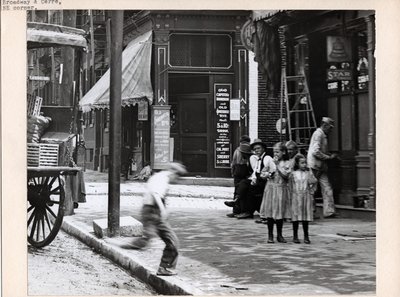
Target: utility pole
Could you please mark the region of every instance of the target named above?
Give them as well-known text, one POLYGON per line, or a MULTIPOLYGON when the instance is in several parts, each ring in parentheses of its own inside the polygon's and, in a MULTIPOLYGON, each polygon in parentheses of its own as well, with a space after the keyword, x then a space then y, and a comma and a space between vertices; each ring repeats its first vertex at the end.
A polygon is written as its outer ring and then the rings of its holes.
POLYGON ((121 162, 121 94, 122 72, 122 47, 123 25, 123 11, 119 10, 111 12, 112 16, 111 21, 111 52, 110 75, 110 141, 109 145, 110 149, 109 170, 108 212, 108 232, 110 237, 119 235, 120 221, 120 184, 121 162))

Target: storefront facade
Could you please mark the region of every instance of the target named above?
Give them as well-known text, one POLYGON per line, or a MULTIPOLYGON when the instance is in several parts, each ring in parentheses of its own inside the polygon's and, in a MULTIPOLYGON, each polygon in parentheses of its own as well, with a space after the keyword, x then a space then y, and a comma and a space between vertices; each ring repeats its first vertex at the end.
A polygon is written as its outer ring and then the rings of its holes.
POLYGON ((137 17, 142 25, 136 30, 129 31, 130 25, 125 24, 125 41, 135 37, 137 31, 145 31, 149 29, 153 31, 152 70, 152 77, 154 93, 154 103, 150 108, 150 162, 154 169, 162 169, 171 160, 181 161, 188 167, 189 175, 196 176, 221 177, 230 175, 230 160, 233 148, 237 144, 241 132, 247 133, 247 119, 245 115, 247 111, 247 52, 241 44, 240 35, 241 26, 249 16, 250 12, 232 11, 148 11, 137 17))
MULTIPOLYGON (((244 22, 250 17, 251 11, 125 11, 124 22, 124 47, 151 31, 151 80, 153 99, 145 105, 136 102, 124 108, 122 116, 123 137, 131 151, 133 147, 138 171, 148 161, 155 170, 163 169, 172 160, 182 161, 187 167, 190 175, 208 177, 229 177, 231 156, 241 134, 248 133, 248 51, 243 47, 240 36, 240 31, 244 22)), ((93 169, 106 170, 107 144, 104 126, 107 125, 107 108, 93 112, 97 119, 92 119, 94 130, 85 137, 86 142, 93 141, 93 169), (96 144, 96 133, 101 141, 96 144), (96 158, 96 154, 103 156, 96 158)), ((140 76, 136 83, 141 85, 140 76)))
POLYGON ((334 119, 337 124, 329 137, 329 148, 340 155, 340 160, 330 162, 330 176, 334 189, 335 200, 336 204, 352 205, 354 195, 364 195, 369 198, 369 208, 375 208, 375 71, 374 53, 375 45, 375 23, 373 11, 279 11, 263 17, 263 12, 253 15, 253 20, 267 22, 272 28, 283 33, 285 46, 286 68, 288 75, 299 75, 299 68, 305 69, 313 107, 318 126, 323 116, 328 116, 334 119))

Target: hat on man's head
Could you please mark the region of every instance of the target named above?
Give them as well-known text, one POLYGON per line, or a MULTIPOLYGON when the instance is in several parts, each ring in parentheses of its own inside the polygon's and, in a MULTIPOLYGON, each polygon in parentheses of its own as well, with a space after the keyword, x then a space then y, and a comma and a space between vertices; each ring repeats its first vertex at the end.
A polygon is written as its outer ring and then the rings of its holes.
POLYGON ((250 143, 250 137, 247 135, 242 135, 240 138, 239 142, 241 143, 244 142, 250 143))
POLYGON ((173 162, 169 163, 167 170, 175 172, 180 175, 187 173, 187 169, 186 168, 183 164, 176 162, 173 162))
POLYGON ((323 117, 322 119, 322 123, 325 123, 331 126, 332 127, 334 127, 334 120, 328 117, 323 117))
POLYGON ((247 154, 252 154, 252 151, 250 147, 250 144, 246 143, 241 143, 239 147, 239 151, 242 153, 247 154))
POLYGON ((255 144, 256 145, 260 145, 264 147, 265 150, 267 147, 267 145, 260 139, 255 139, 252 144, 250 144, 251 149, 254 149, 255 144))

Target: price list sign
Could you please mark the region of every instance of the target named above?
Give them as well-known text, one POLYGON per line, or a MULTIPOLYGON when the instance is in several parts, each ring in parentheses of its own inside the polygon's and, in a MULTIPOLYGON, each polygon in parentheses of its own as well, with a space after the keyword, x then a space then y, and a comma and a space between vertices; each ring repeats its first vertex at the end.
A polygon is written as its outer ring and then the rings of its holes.
POLYGON ((231 88, 231 84, 215 84, 214 88, 216 119, 216 129, 215 152, 215 168, 229 168, 230 166, 231 145, 230 142, 230 110, 231 88))

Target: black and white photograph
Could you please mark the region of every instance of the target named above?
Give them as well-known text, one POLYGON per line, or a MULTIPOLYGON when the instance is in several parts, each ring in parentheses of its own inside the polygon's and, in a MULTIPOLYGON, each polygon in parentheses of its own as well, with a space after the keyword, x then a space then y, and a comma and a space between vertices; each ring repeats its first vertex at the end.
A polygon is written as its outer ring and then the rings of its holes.
MULTIPOLYGON (((397 105, 384 104, 382 80, 390 81, 399 57, 394 55, 391 66, 382 45, 392 44, 398 48, 399 40, 386 41, 390 12, 387 17, 375 6, 346 8, 284 7, 262 4, 246 7, 187 8, 175 5, 146 8, 124 6, 102 7, 66 7, 59 1, 37 6, 35 1, 2 1, 2 17, 17 9, 24 36, 16 33, 15 42, 24 71, 19 72, 18 111, 2 98, 2 112, 12 119, 15 112, 23 121, 13 125, 2 119, 2 142, 16 141, 2 148, 2 170, 19 171, 23 178, 3 179, 2 188, 18 196, 19 203, 13 208, 2 193, 3 219, 10 228, 2 234, 2 265, 11 265, 9 253, 19 256, 26 267, 3 284, 3 295, 56 296, 236 295, 249 296, 396 296, 400 291, 396 279, 399 242, 395 220, 400 214, 394 203, 399 190, 394 177, 398 175, 397 159, 385 160, 397 154, 399 122, 395 122, 397 105), (18 255, 6 242, 12 232, 23 244, 18 255), (24 152, 17 166, 12 160, 13 149, 24 152), (22 132, 18 139, 10 130, 14 125, 22 132), (12 288, 21 281, 25 289, 12 288), (14 217, 12 211, 22 214, 14 217)), ((2 43, 2 77, 10 68, 10 50, 2 43)), ((2 25, 2 37, 13 35, 2 25)), ((394 0, 387 3, 399 10, 394 0)), ((11 87, 2 80, 3 90, 11 87)))

